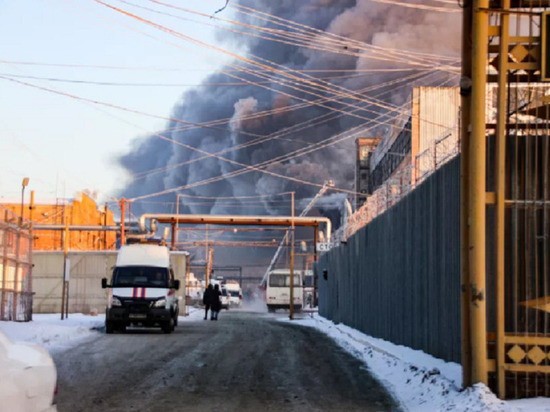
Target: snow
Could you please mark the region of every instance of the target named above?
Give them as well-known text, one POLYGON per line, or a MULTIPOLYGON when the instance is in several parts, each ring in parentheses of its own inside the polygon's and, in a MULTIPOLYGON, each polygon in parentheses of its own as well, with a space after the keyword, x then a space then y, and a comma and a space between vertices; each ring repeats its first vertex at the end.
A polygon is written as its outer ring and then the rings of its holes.
MULTIPOLYGON (((399 403, 403 410, 412 412, 437 411, 457 411, 550 412, 550 398, 538 398, 509 401, 500 401, 484 384, 477 384, 463 391, 460 390, 461 368, 459 364, 444 361, 433 357, 423 352, 369 336, 342 324, 336 324, 316 314, 291 321, 296 324, 315 328, 332 338, 344 349, 364 363, 366 368, 377 378, 399 403)), ((103 335, 104 315, 95 316, 78 314, 70 314, 68 319, 61 320, 59 314, 34 314, 32 322, 0 322, 0 328, 11 340, 38 343, 44 347, 51 353, 61 352, 71 348, 82 342, 99 338, 103 335)), ((179 322, 201 321, 204 313, 202 309, 190 308, 189 316, 179 317, 179 322)), ((289 321, 285 316, 284 321, 289 321)))
MULTIPOLYGON (((33 321, 29 322, 16 322, 0 321, 0 329, 13 341, 19 341, 37 343, 44 347, 51 353, 61 352, 76 346, 81 342, 101 337, 104 333, 105 316, 101 314, 96 316, 79 314, 69 314, 68 319, 60 320, 60 314, 33 314, 33 321)), ((202 319, 203 311, 190 308, 190 315, 185 317, 179 315, 178 322, 192 321, 202 319)))
POLYGON ((316 314, 291 321, 296 324, 315 328, 330 337, 346 351, 364 363, 366 367, 392 395, 400 404, 402 409, 412 412, 439 411, 456 411, 535 412, 550 411, 550 398, 536 398, 511 401, 501 401, 484 384, 477 384, 461 392, 461 365, 436 358, 423 352, 369 336, 345 325, 334 323, 316 314))

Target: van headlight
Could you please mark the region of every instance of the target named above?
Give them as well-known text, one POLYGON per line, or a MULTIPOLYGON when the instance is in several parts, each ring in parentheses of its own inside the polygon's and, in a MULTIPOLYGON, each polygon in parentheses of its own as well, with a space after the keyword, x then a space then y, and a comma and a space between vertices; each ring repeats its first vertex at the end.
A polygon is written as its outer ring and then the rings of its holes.
POLYGON ((119 298, 112 296, 110 300, 110 305, 111 307, 116 306, 122 306, 122 304, 119 298))
POLYGON ((166 301, 165 297, 154 302, 153 307, 158 308, 164 308, 166 305, 166 301))

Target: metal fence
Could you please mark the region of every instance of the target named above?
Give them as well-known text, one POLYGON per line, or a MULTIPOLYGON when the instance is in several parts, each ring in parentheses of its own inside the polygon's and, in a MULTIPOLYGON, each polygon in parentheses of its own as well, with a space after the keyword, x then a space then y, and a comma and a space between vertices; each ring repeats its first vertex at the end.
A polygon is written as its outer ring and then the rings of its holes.
POLYGON ((406 197, 344 241, 337 247, 322 255, 316 265, 319 282, 319 300, 320 314, 336 322, 340 322, 374 336, 421 350, 446 360, 461 362, 460 291, 459 170, 459 158, 455 158, 429 177, 406 197))
POLYGON ((32 246, 29 228, 23 224, 18 215, 5 208, 0 208, 0 320, 28 321, 32 320, 32 246))
POLYGON ((458 155, 460 150, 460 145, 455 128, 449 129, 442 137, 434 140, 431 146, 416 156, 411 164, 404 163, 390 178, 369 196, 363 205, 347 218, 344 225, 334 233, 331 239, 331 247, 337 247, 360 229, 393 206, 402 199, 436 171, 458 155))

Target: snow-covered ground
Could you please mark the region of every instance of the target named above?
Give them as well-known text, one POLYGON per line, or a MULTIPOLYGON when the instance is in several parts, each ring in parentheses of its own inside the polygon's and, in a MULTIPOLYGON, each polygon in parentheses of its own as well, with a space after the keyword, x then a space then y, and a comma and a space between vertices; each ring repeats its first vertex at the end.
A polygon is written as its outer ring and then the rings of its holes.
POLYGON ((355 357, 363 361, 368 369, 386 388, 401 405, 404 410, 413 412, 444 411, 480 411, 535 412, 550 411, 550 398, 538 398, 513 401, 501 401, 482 383, 461 392, 461 365, 441 360, 423 352, 369 336, 349 327, 334 323, 315 314, 313 318, 308 316, 292 322, 318 329, 333 339, 343 348, 355 357))
MULTIPOLYGON (((341 324, 337 325, 317 315, 291 321, 294 323, 316 328, 335 340, 338 344, 354 356, 364 362, 366 368, 373 373, 401 405, 403 409, 411 412, 452 411, 501 411, 534 412, 550 411, 550 398, 541 398, 502 402, 483 385, 479 384, 464 391, 460 391, 461 365, 442 361, 422 352, 371 337, 341 324)), ((104 315, 94 316, 75 314, 70 314, 68 319, 62 321, 59 314, 35 314, 33 322, 0 322, 0 328, 11 340, 32 342, 41 344, 52 353, 66 350, 85 340, 100 336, 104 322, 104 315)), ((204 311, 192 308, 189 316, 179 318, 179 322, 201 321, 204 311)))

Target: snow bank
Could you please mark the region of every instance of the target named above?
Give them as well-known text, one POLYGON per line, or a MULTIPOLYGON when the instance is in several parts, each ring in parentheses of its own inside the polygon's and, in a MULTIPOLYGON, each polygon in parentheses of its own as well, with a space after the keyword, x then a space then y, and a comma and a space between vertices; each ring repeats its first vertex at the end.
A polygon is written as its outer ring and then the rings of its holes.
POLYGON ((73 347, 82 341, 99 335, 99 329, 104 325, 104 316, 90 316, 79 314, 70 314, 68 318, 64 320, 60 320, 60 314, 34 314, 32 322, 0 322, 0 328, 12 341, 21 341, 37 343, 43 346, 51 353, 64 350, 73 347))
MULTIPOLYGON (((50 353, 54 353, 66 350, 75 346, 82 342, 99 337, 104 333, 105 315, 99 315, 95 316, 79 314, 69 314, 68 319, 60 320, 60 314, 33 314, 33 321, 29 322, 16 322, 0 321, 0 329, 13 341, 20 341, 38 343, 47 349, 50 353)), ((202 318, 203 311, 194 308, 190 308, 190 315, 185 317, 179 316, 178 322, 194 321, 202 318)))
POLYGON ((311 317, 291 321, 293 323, 316 328, 333 339, 344 349, 363 362, 369 370, 384 386, 400 404, 404 410, 412 412, 438 411, 501 412, 535 412, 550 411, 550 398, 540 398, 511 401, 501 401, 484 384, 477 384, 463 391, 460 390, 462 369, 461 365, 435 358, 423 352, 369 336, 342 324, 336 324, 316 314, 311 317))

